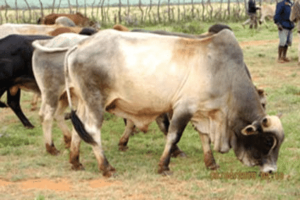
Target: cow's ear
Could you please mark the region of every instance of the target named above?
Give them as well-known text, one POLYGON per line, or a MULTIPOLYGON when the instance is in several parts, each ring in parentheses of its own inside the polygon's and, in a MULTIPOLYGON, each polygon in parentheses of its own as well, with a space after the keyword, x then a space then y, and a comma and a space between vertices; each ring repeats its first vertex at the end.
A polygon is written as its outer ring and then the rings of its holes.
POLYGON ((268 117, 265 117, 262 121, 262 126, 265 128, 269 127, 271 125, 271 121, 272 120, 268 119, 268 117))
POLYGON ((255 126, 251 125, 249 125, 245 127, 241 132, 242 134, 248 136, 246 135, 250 135, 257 134, 256 130, 257 130, 255 126))
POLYGON ((259 95, 260 96, 264 95, 264 90, 259 88, 257 88, 257 91, 259 95))
POLYGON ((278 113, 276 116, 279 118, 281 118, 283 115, 283 113, 278 113))

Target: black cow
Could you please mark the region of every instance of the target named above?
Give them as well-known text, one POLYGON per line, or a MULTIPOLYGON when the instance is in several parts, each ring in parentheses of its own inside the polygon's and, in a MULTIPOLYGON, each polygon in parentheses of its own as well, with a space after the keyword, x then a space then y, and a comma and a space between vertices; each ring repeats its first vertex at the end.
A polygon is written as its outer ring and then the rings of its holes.
POLYGON ((34 127, 29 121, 23 113, 20 106, 20 89, 25 89, 39 93, 40 93, 39 89, 35 80, 32 70, 32 56, 34 48, 31 45, 34 40, 43 39, 49 39, 53 37, 38 35, 10 35, 0 40, 0 99, 6 90, 7 92, 7 105, 3 102, 0 101, 0 107, 5 107, 9 106, 15 113, 21 121, 25 127, 30 128, 34 127))

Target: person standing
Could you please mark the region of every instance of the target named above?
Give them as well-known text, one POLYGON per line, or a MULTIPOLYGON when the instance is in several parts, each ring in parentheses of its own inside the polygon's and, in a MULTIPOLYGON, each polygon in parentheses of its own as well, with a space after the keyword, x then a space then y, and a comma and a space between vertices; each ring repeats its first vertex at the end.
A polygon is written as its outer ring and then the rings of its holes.
POLYGON ((278 57, 278 62, 282 63, 285 62, 289 62, 289 60, 286 56, 288 48, 288 46, 292 46, 292 29, 294 28, 294 24, 290 19, 291 9, 293 5, 293 3, 289 0, 281 0, 283 1, 278 2, 276 6, 276 9, 274 17, 274 23, 277 25, 278 29, 279 38, 278 57))
POLYGON ((247 12, 249 17, 249 19, 248 19, 242 24, 243 28, 246 24, 250 23, 250 28, 257 28, 257 16, 256 11, 261 8, 260 7, 256 7, 256 3, 255 0, 249 0, 248 3, 248 8, 247 12))

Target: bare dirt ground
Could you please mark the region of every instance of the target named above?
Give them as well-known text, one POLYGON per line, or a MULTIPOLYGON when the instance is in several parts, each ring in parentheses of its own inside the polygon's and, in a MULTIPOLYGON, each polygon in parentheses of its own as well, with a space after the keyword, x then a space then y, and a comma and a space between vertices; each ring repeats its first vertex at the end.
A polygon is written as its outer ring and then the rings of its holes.
MULTIPOLYGON (((111 194, 107 194, 110 190, 114 193, 122 192, 123 188, 129 188, 128 183, 123 183, 119 181, 112 180, 103 178, 100 174, 96 179, 77 182, 68 178, 54 178, 46 179, 42 178, 36 179, 31 179, 19 181, 11 181, 0 179, 0 200, 1 198, 1 194, 8 193, 11 195, 6 198, 17 199, 32 199, 32 197, 36 197, 39 192, 45 191, 49 191, 53 192, 58 196, 63 199, 78 199, 76 198, 85 199, 94 199, 95 196, 88 195, 90 194, 103 193, 104 199, 111 199, 104 197, 111 194)), ((250 41, 240 43, 242 48, 249 46, 272 44, 276 43, 279 41, 277 40, 250 41)), ((142 193, 136 195, 126 196, 122 199, 150 199, 142 193)), ((171 189, 175 190, 179 190, 186 187, 187 181, 181 181, 180 183, 176 179, 176 186, 171 189)), ((168 184, 172 184, 172 178, 161 178, 163 182, 168 182, 168 184)), ((204 182, 200 181, 195 181, 204 187, 207 187, 204 182)), ((139 187, 147 187, 147 183, 141 183, 139 187)), ((57 199, 51 196, 45 199, 57 199)), ((5 108, 2 112, 7 112, 5 108)))

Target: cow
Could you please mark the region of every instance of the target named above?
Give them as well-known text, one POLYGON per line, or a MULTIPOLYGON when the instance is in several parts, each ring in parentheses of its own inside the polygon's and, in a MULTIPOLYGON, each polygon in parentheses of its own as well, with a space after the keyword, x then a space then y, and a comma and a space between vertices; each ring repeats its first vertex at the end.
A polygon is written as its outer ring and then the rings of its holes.
POLYGON ((59 27, 52 31, 47 34, 51 36, 56 36, 61 34, 64 33, 77 33, 83 35, 92 35, 96 33, 97 31, 96 29, 87 27, 88 28, 84 27, 85 28, 79 27, 59 27))
POLYGON ((52 123, 54 117, 63 133, 66 148, 70 147, 71 135, 69 130, 64 121, 63 113, 68 105, 66 97, 64 93, 65 89, 64 76, 64 56, 69 47, 76 45, 80 41, 85 39, 90 36, 68 33, 64 33, 50 40, 37 40, 32 44, 35 49, 32 58, 32 69, 38 85, 41 91, 42 103, 39 113, 42 123, 44 135, 44 139, 47 152, 53 155, 57 155, 60 152, 56 149, 52 139, 52 123))
POLYGON ((261 25, 262 23, 266 24, 265 19, 267 16, 269 19, 273 19, 273 18, 275 14, 275 5, 270 5, 264 4, 266 5, 262 5, 261 8, 261 16, 259 20, 259 24, 261 25))
POLYGON ((81 14, 82 13, 77 12, 76 14, 65 14, 63 13, 59 14, 53 13, 46 16, 42 18, 39 18, 37 22, 39 24, 43 24, 48 25, 55 24, 55 21, 57 18, 62 16, 67 17, 73 21, 76 25, 82 27, 92 26, 95 24, 90 19, 81 14))
POLYGON ((119 32, 114 30, 104 30, 85 40, 68 50, 65 57, 65 79, 67 95, 71 109, 71 120, 74 128, 70 150, 70 161, 73 169, 82 169, 83 165, 79 162, 79 145, 81 140, 91 144, 100 169, 104 176, 108 177, 114 174, 116 170, 109 163, 104 154, 101 143, 101 129, 103 117, 105 111, 130 120, 142 131, 147 131, 148 125, 162 113, 172 113, 165 148, 160 159, 158 173, 167 175, 171 173, 169 168, 171 148, 177 144, 187 123, 191 122, 199 133, 203 146, 205 166, 216 166, 210 146, 211 141, 214 145, 214 150, 226 154, 232 147, 236 156, 241 162, 248 166, 259 166, 262 172, 275 172, 277 168, 277 160, 280 147, 284 139, 284 131, 279 117, 267 115, 260 102, 258 94, 245 68, 242 51, 232 31, 225 29, 218 33, 202 39, 195 39, 144 33, 119 32), (71 98, 71 92, 77 96, 78 100, 77 111, 73 109, 71 98))
POLYGON ((49 31, 50 32, 62 26, 58 25, 42 25, 24 24, 15 24, 8 23, 0 25, 0 39, 5 37, 11 34, 30 35, 49 35, 49 31))
MULTIPOLYGON (((298 38, 300 38, 300 1, 298 0, 296 0, 294 6, 293 5, 290 17, 290 21, 295 22, 293 23, 297 23, 297 30, 298 38)), ((299 41, 298 48, 298 67, 300 64, 300 43, 299 41)))
POLYGON ((55 24, 69 27, 76 27, 76 25, 70 18, 63 16, 56 18, 54 25, 55 24))
POLYGON ((13 110, 25 127, 30 128, 34 127, 26 117, 23 113, 20 106, 20 99, 21 89, 29 90, 38 93, 40 92, 33 75, 31 61, 33 50, 31 44, 34 40, 41 39, 48 39, 52 38, 48 36, 36 35, 31 35, 25 36, 12 34, 0 40, 0 99, 6 90, 7 94, 7 105, 3 102, 0 101, 0 107, 5 107, 9 106, 13 110))
MULTIPOLYGON (((119 141, 118 146, 119 146, 119 150, 124 151, 128 149, 127 143, 128 144, 130 136, 134 134, 135 126, 132 121, 128 120, 128 122, 126 119, 126 126, 122 136, 119 141)), ((156 122, 159 128, 164 134, 166 136, 167 134, 170 122, 170 115, 167 113, 165 113, 156 118, 156 122)), ((267 101, 265 92, 264 90, 260 88, 256 88, 256 90, 259 96, 260 102, 263 108, 266 110, 267 101)), ((172 157, 186 157, 186 155, 176 144, 172 150, 172 157)), ((207 168, 212 169, 216 169, 220 166, 216 165, 212 166, 208 165, 207 168)))
POLYGON ((52 122, 54 117, 63 133, 66 148, 70 147, 71 135, 69 130, 65 123, 63 114, 68 104, 65 94, 64 71, 64 57, 67 50, 82 40, 86 39, 90 33, 94 33, 92 28, 82 28, 81 35, 70 33, 65 33, 55 37, 50 40, 36 40, 32 45, 35 49, 32 58, 32 68, 37 84, 41 91, 42 101, 41 107, 39 113, 42 123, 45 141, 46 151, 52 155, 56 155, 60 153, 56 148, 52 140, 52 122))

